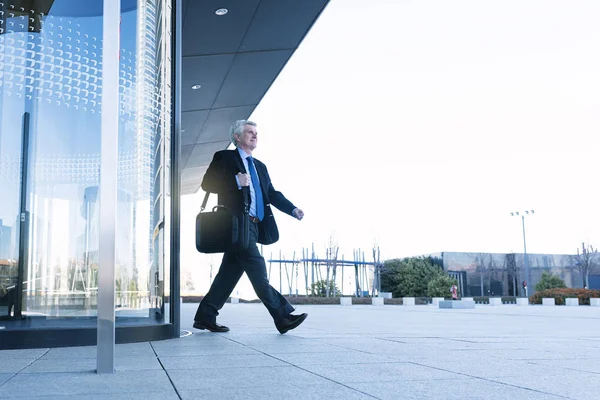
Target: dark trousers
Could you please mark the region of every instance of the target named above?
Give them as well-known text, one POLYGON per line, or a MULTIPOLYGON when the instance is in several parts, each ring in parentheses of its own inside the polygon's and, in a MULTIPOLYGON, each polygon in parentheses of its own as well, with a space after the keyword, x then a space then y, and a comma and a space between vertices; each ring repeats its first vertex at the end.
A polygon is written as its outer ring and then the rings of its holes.
POLYGON ((224 254, 219 271, 214 280, 209 291, 200 303, 194 319, 196 321, 216 322, 216 316, 227 300, 244 272, 246 273, 257 295, 269 312, 276 323, 289 315, 294 309, 292 305, 275 289, 269 283, 264 259, 260 254, 256 243, 258 236, 258 228, 257 224, 250 222, 249 245, 247 250, 240 252, 232 252, 224 254))

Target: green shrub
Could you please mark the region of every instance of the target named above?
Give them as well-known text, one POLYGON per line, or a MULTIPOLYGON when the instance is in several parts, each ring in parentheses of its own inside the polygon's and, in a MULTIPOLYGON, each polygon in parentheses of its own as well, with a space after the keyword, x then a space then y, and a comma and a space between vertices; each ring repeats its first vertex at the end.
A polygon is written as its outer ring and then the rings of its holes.
POLYGON ((551 289, 548 289, 537 292, 530 297, 530 304, 542 304, 542 298, 555 298, 555 305, 565 305, 565 298, 579 298, 579 305, 590 305, 590 298, 600 298, 600 290, 575 289, 567 288, 555 288, 551 289))
POLYGON ((393 293, 393 297, 426 297, 427 293, 428 283, 433 279, 444 274, 443 269, 437 265, 436 259, 429 257, 410 257, 412 258, 396 259, 385 261, 381 275, 382 291, 393 293))
POLYGON ((543 272, 540 281, 536 285, 536 291, 540 291, 548 289, 559 288, 566 288, 565 282, 559 277, 552 274, 548 272, 543 272))
MULTIPOLYGON (((320 280, 311 285, 311 295, 319 297, 326 297, 327 293, 326 288, 327 290, 326 280, 320 280)), ((337 297, 341 295, 340 291, 333 281, 329 281, 329 297, 337 297)))
POLYGON ((442 297, 446 298, 451 297, 451 292, 450 290, 453 285, 459 285, 456 279, 449 276, 449 275, 444 274, 436 277, 429 281, 427 288, 427 296, 432 297, 442 297))

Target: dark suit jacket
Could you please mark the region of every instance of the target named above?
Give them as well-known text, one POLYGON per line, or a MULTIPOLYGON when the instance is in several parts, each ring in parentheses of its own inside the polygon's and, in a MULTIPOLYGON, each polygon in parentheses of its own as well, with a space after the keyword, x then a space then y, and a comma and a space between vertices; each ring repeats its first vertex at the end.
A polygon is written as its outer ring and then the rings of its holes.
MULTIPOLYGON (((235 176, 239 173, 249 173, 245 168, 241 157, 237 149, 233 150, 225 150, 216 152, 205 174, 201 186, 204 191, 218 194, 218 204, 226 206, 236 213, 242 213, 244 209, 244 200, 243 191, 239 190, 235 176)), ((265 244, 275 243, 279 237, 277 226, 270 206, 271 204, 284 213, 291 215, 296 207, 280 192, 275 190, 272 184, 265 164, 253 158, 260 182, 264 203, 265 217, 259 224, 259 232, 258 243, 265 244)))

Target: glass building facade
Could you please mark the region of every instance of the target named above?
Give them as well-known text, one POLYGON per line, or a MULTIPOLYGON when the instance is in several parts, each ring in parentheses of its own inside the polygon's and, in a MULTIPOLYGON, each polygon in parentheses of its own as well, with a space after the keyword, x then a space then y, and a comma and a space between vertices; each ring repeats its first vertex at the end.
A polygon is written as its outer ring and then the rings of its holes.
MULTIPOLYGON (((457 279, 462 296, 525 296, 524 289, 522 284, 525 280, 524 253, 481 253, 459 252, 443 252, 431 254, 431 256, 441 258, 443 262, 444 270, 457 279)), ((583 287, 583 280, 574 255, 562 254, 527 254, 531 282, 528 286, 529 295, 535 293, 535 287, 544 272, 548 272, 559 277, 564 280, 567 287, 578 288, 583 287)), ((593 274, 589 275, 590 289, 600 289, 600 276, 593 274)))
MULTIPOLYGON (((82 343, 95 339, 98 282, 100 150, 101 141, 103 0, 0 0, 0 211, 0 335, 43 328, 61 337, 61 329, 89 329, 89 340, 80 335, 82 343)), ((171 178, 173 87, 172 0, 122 0, 120 38, 117 225, 116 230, 116 312, 117 340, 131 341, 134 329, 141 340, 172 335, 172 315, 168 306, 172 269, 170 253, 172 182, 171 178)))

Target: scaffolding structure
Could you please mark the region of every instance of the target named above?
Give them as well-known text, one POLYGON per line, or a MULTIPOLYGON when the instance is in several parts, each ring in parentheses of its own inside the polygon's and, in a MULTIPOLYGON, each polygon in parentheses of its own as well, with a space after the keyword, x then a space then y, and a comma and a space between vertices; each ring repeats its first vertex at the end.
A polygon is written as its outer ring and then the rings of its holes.
POLYGON ((346 295, 344 288, 344 271, 350 267, 354 267, 354 282, 353 295, 357 297, 376 297, 381 291, 381 271, 383 265, 380 260, 380 249, 376 245, 372 250, 373 261, 366 261, 365 252, 359 249, 353 250, 353 256, 352 260, 346 260, 343 255, 338 259, 339 247, 326 247, 324 259, 317 256, 313 242, 312 249, 302 248, 302 257, 297 260, 295 250, 291 259, 285 258, 280 250, 278 259, 274 259, 272 252, 269 261, 268 277, 270 281, 274 265, 279 267, 279 292, 291 296, 307 295, 333 297, 346 295), (303 288, 301 288, 302 283, 299 279, 301 265, 303 274, 303 288), (283 279, 284 275, 286 279, 285 292, 283 279), (341 283, 339 290, 337 284, 340 279, 341 283), (338 271, 342 277, 338 280, 338 271))

